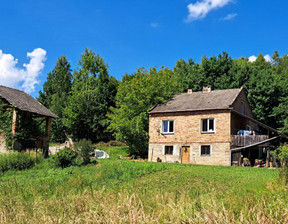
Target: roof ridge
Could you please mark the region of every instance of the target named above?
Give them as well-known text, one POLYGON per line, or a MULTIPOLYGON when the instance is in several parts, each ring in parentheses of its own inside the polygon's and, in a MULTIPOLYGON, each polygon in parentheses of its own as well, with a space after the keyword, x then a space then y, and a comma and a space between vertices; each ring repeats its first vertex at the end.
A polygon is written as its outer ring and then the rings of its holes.
MULTIPOLYGON (((0 84, 0 88, 4 87, 5 88, 10 89, 14 91, 16 90, 17 91, 22 92, 28 95, 30 95, 25 92, 25 91, 14 88, 1 85, 0 84)), ((33 96, 33 98, 34 98, 34 97, 33 96)))
MULTIPOLYGON (((229 89, 221 89, 211 90, 210 92, 202 91, 192 91, 192 95, 194 93, 201 93, 205 92, 203 93, 208 93, 220 91, 236 90, 240 90, 239 91, 243 89, 243 87, 239 88, 235 88, 229 89)), ((187 94, 187 92, 183 92, 181 93, 175 94, 173 95, 178 95, 187 94)))

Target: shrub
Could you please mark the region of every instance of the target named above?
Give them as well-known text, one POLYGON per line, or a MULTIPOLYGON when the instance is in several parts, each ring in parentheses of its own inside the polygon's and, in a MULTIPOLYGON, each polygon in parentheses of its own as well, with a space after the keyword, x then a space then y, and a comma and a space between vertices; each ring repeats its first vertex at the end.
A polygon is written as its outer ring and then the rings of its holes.
POLYGON ((91 141, 83 139, 78 142, 76 142, 74 147, 75 151, 79 154, 79 156, 83 158, 84 165, 85 164, 89 164, 90 162, 90 154, 94 151, 94 147, 91 141))
POLYGON ((280 175, 280 180, 283 180, 287 185, 288 183, 288 144, 286 144, 284 145, 279 147, 273 152, 271 152, 272 155, 276 155, 279 160, 280 158, 282 166, 281 167, 281 172, 279 173, 280 175))
POLYGON ((75 158, 76 160, 77 154, 77 153, 68 148, 64 148, 64 149, 59 150, 56 154, 52 156, 52 161, 56 167, 60 167, 63 168, 68 167, 72 165, 73 165, 75 158))
POLYGON ((26 154, 17 152, 11 152, 8 154, 1 154, 0 157, 0 172, 5 172, 9 170, 19 170, 28 169, 34 166, 35 162, 35 160, 30 156, 26 154))

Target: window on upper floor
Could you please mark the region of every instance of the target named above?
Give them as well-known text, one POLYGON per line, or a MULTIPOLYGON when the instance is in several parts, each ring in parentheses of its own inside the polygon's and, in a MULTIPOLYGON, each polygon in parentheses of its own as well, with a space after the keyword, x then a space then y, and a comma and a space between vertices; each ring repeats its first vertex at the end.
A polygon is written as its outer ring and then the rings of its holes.
POLYGON ((173 134, 174 132, 174 121, 172 120, 165 120, 167 121, 162 121, 162 133, 165 134, 173 134))
POLYGON ((241 112, 244 116, 245 114, 245 104, 242 100, 241 105, 241 112))
POLYGON ((211 156, 211 146, 209 145, 201 145, 200 151, 200 155, 203 156, 211 156))
POLYGON ((215 131, 215 119, 213 118, 205 118, 207 119, 202 119, 201 122, 201 133, 214 133, 215 131))
POLYGON ((173 146, 165 146, 165 155, 173 155, 173 146))

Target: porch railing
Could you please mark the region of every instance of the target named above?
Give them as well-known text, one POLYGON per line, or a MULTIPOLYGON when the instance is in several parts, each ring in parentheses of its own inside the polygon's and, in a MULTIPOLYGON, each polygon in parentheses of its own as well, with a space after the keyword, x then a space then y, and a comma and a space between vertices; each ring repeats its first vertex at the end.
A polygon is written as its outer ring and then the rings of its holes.
POLYGON ((249 135, 245 136, 241 135, 232 135, 231 138, 231 146, 237 147, 241 147, 251 145, 268 139, 270 137, 267 135, 249 135))

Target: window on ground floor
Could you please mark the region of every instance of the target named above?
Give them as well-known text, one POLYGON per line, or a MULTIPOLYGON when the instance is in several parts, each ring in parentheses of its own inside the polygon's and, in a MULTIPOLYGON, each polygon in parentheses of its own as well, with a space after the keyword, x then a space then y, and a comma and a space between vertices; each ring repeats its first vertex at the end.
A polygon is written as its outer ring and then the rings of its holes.
POLYGON ((165 146, 165 155, 173 155, 173 146, 165 146))
POLYGON ((201 145, 201 147, 200 152, 201 156, 210 156, 211 154, 211 146, 209 145, 201 145))

